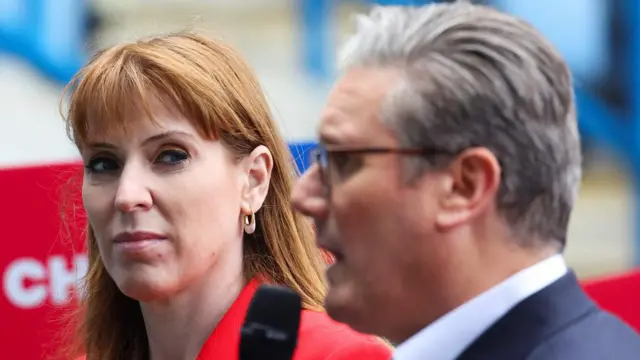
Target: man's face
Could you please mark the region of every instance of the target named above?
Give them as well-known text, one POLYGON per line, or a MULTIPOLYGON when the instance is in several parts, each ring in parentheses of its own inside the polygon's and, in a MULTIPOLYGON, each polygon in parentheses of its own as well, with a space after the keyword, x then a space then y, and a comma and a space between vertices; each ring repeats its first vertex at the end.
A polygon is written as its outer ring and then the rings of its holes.
POLYGON ((412 274, 417 261, 429 261, 429 254, 425 257, 425 245, 419 241, 435 231, 432 225, 438 198, 421 195, 435 185, 434 181, 426 180, 408 186, 403 176, 401 155, 390 153, 331 153, 331 149, 400 148, 395 134, 380 121, 379 115, 386 95, 401 81, 398 71, 379 69, 353 69, 346 73, 333 90, 322 116, 319 132, 321 141, 328 149, 327 166, 323 172, 317 164, 301 177, 294 190, 292 200, 295 208, 316 221, 318 246, 333 252, 337 261, 326 271, 330 287, 326 299, 327 312, 335 319, 348 324, 357 330, 389 337, 403 330, 393 328, 407 322, 401 318, 409 306, 422 306, 407 298, 407 292, 417 287, 429 287, 429 284, 417 284, 412 274))

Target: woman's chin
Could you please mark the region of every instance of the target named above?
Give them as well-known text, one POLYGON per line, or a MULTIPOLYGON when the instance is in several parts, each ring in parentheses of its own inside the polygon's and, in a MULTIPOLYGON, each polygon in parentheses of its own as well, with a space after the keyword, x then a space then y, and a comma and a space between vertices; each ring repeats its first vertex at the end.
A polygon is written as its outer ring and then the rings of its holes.
POLYGON ((116 281, 116 283, 121 292, 128 297, 141 302, 151 302, 165 299, 171 296, 175 291, 176 286, 172 282, 165 278, 161 278, 157 276, 140 276, 138 277, 129 275, 128 277, 116 281))

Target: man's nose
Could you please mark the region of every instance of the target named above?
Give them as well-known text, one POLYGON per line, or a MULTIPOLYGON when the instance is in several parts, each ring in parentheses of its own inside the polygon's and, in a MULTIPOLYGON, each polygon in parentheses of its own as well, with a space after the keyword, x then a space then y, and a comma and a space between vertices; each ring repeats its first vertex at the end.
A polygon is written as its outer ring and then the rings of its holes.
POLYGON ((141 210, 147 210, 151 208, 153 204, 151 193, 145 175, 133 167, 127 168, 125 167, 122 172, 119 180, 118 187, 115 198, 115 205, 118 210, 125 213, 141 210))
POLYGON ((315 165, 300 177, 294 186, 291 197, 291 201, 293 208, 306 216, 312 217, 316 219, 321 219, 327 216, 328 210, 328 200, 326 196, 326 189, 320 178, 319 166, 315 165))

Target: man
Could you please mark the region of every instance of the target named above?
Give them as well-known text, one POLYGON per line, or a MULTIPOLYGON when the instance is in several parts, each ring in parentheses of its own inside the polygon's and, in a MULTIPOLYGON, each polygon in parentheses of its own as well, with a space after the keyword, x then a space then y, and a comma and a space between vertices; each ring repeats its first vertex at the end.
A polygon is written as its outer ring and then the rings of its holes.
POLYGON ((360 331, 377 334, 399 344, 393 359, 585 360, 589 359, 640 359, 640 338, 626 324, 601 310, 585 295, 561 254, 565 244, 568 223, 581 177, 581 156, 570 70, 557 52, 535 29, 523 21, 489 8, 465 3, 453 3, 416 7, 376 7, 368 17, 360 18, 358 30, 346 45, 342 62, 343 74, 331 94, 319 127, 321 145, 316 164, 300 179, 292 195, 293 206, 316 221, 319 246, 333 253, 337 262, 326 271, 330 286, 325 305, 330 315, 360 331))

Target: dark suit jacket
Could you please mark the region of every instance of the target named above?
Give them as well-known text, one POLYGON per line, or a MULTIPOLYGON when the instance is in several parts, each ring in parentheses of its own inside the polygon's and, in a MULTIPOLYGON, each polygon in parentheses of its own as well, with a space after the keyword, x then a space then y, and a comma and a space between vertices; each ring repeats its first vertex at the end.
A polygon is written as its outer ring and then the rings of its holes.
POLYGON ((561 278, 518 304, 484 333, 459 356, 457 360, 640 360, 640 335, 617 318, 599 308, 584 292, 573 273, 570 272, 561 278))

